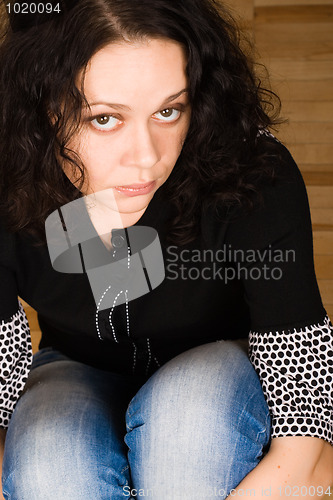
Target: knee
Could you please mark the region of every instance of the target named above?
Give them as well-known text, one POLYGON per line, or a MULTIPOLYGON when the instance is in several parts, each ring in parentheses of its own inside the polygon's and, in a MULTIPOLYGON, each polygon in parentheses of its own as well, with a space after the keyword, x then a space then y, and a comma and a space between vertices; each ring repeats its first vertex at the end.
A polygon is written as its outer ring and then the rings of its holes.
POLYGON ((178 484, 180 480, 189 475, 193 478, 193 484, 207 484, 205 477, 211 476, 212 484, 218 474, 221 486, 233 488, 258 462, 263 448, 269 440, 269 413, 257 375, 248 359, 246 351, 233 342, 218 342, 201 346, 190 350, 171 360, 158 370, 138 392, 129 405, 126 417, 128 431, 125 440, 130 450, 129 457, 134 484, 161 484, 163 474, 174 478, 174 484, 178 484), (175 457, 180 457, 175 467, 175 457))
POLYGON ((118 430, 123 428, 123 414, 111 413, 110 406, 102 391, 99 395, 97 383, 91 387, 85 380, 81 371, 77 371, 77 376, 65 377, 66 364, 51 363, 35 370, 29 380, 28 389, 19 400, 14 412, 7 432, 3 468, 3 488, 8 499, 31 500, 35 498, 46 500, 82 500, 88 498, 123 498, 122 487, 128 484, 129 478, 128 464, 126 458, 126 448, 122 440, 122 434, 118 440, 118 430), (61 371, 61 377, 56 377, 56 372, 61 371))
POLYGON ((215 421, 220 429, 224 428, 228 434, 231 428, 235 428, 235 415, 242 415, 244 419, 253 419, 253 412, 260 423, 258 430, 258 434, 267 428, 267 420, 268 410, 258 377, 247 356, 246 350, 236 343, 228 341, 220 341, 196 347, 172 359, 158 370, 139 391, 130 403, 127 413, 127 428, 130 430, 143 424, 148 428, 150 422, 156 428, 157 422, 161 422, 161 427, 174 425, 178 427, 193 424, 200 419, 201 425, 215 421))
POLYGON ((86 491, 92 471, 89 465, 89 459, 77 441, 65 444, 61 438, 63 430, 60 425, 52 427, 52 423, 41 425, 35 425, 32 421, 30 426, 25 433, 17 433, 15 429, 10 429, 7 435, 3 466, 3 489, 9 499, 29 500, 36 498, 51 499, 55 498, 60 499, 70 498, 75 499, 84 498, 82 493, 86 491), (80 464, 78 460, 79 454, 82 454, 80 464))
POLYGON ((88 435, 79 440, 72 433, 68 433, 68 429, 64 430, 60 425, 53 428, 46 428, 32 429, 31 437, 26 439, 22 438, 19 444, 12 441, 9 433, 9 439, 6 445, 3 466, 3 490, 6 499, 30 500, 34 499, 53 500, 84 500, 90 498, 110 498, 119 499, 124 497, 124 487, 129 484, 129 467, 122 464, 120 460, 114 464, 111 455, 116 452, 111 449, 102 449, 103 443, 91 443, 88 435))
MULTIPOLYGON (((3 463, 3 489, 5 497, 9 499, 19 498, 25 500, 36 498, 48 498, 52 490, 52 482, 49 483, 50 472, 47 468, 52 467, 50 462, 51 444, 49 437, 42 430, 39 434, 39 438, 43 441, 46 436, 44 447, 40 441, 35 438, 36 433, 34 427, 34 423, 31 421, 31 427, 25 433, 19 434, 15 428, 15 424, 11 422, 7 435, 3 463)), ((55 459, 56 450, 53 451, 55 459)), ((57 456, 56 460, 60 459, 57 456)))
POLYGON ((162 413, 169 412, 176 408, 176 403, 181 403, 181 406, 194 404, 199 405, 201 401, 206 407, 211 399, 215 406, 219 400, 222 406, 230 399, 237 405, 237 398, 242 398, 245 392, 240 389, 246 386, 247 392, 252 393, 261 390, 258 378, 248 358, 245 350, 236 343, 228 341, 220 341, 199 346, 182 353, 165 364, 149 379, 132 400, 129 409, 129 415, 139 410, 151 414, 154 409, 158 410, 162 413))

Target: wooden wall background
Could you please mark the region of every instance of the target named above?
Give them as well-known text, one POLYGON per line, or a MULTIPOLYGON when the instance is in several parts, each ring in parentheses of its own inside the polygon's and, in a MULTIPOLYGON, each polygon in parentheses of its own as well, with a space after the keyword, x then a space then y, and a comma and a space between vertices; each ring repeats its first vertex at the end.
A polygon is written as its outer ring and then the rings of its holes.
POLYGON ((324 304, 330 317, 333 318, 333 0, 226 0, 228 5, 245 20, 244 25, 252 36, 259 56, 259 62, 264 62, 270 74, 272 89, 276 91, 282 100, 282 116, 289 119, 289 123, 280 127, 280 131, 276 135, 286 144, 301 169, 308 190, 313 227, 315 264, 318 281, 324 304))
MULTIPOLYGON (((282 100, 282 115, 289 119, 289 123, 282 126, 277 136, 288 146, 303 173, 309 196, 313 224, 315 263, 318 281, 324 304, 331 318, 333 318, 333 0, 225 0, 226 3, 241 20, 242 25, 255 43, 260 62, 264 63, 270 72, 272 88, 279 94, 282 100)), ((31 328, 34 351, 38 348, 39 330, 35 312, 25 304, 31 328)), ((3 10, 0 16, 3 20, 3 10)))

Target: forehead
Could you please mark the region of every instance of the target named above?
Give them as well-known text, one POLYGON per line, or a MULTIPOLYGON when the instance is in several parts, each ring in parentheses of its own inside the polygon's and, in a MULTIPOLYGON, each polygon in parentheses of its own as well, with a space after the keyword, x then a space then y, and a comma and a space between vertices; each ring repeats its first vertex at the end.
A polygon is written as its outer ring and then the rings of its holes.
POLYGON ((167 40, 150 40, 134 43, 127 42, 110 44, 96 53, 88 63, 84 79, 84 92, 89 102, 112 98, 112 102, 116 102, 125 104, 140 95, 154 99, 165 98, 182 90, 187 85, 186 68, 186 59, 185 52, 180 44, 167 40))

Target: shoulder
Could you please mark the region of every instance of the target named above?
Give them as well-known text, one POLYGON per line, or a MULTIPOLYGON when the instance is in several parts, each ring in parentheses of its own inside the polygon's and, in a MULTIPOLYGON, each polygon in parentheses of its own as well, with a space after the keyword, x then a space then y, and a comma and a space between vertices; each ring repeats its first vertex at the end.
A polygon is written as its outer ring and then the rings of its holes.
POLYGON ((272 136, 264 136, 259 138, 257 156, 264 158, 264 166, 261 174, 257 175, 257 179, 253 179, 254 188, 259 194, 256 205, 257 209, 261 206, 260 202, 264 200, 266 206, 273 204, 278 200, 282 200, 286 203, 292 203, 293 199, 290 195, 306 197, 306 189, 301 172, 292 155, 285 145, 272 136))
POLYGON ((305 191, 305 187, 302 175, 290 151, 283 144, 273 137, 260 140, 258 145, 259 153, 266 156, 266 161, 268 165, 272 170, 272 177, 264 177, 260 189, 263 192, 268 191, 277 192, 281 188, 283 193, 288 187, 292 190, 303 192, 305 191))
POLYGON ((270 243, 286 233, 294 233, 296 238, 297 230, 304 230, 303 238, 307 239, 310 245, 311 219, 306 188, 300 171, 290 151, 281 143, 272 136, 264 136, 258 138, 256 155, 264 159, 261 171, 255 170, 249 172, 247 178, 247 185, 252 191, 251 204, 246 203, 240 195, 238 200, 229 202, 220 198, 215 205, 208 201, 203 209, 201 221, 202 230, 209 241, 222 241, 241 247, 262 247, 270 243))
POLYGON ((252 235, 251 240, 257 236, 259 240, 266 237, 270 239, 280 232, 296 229, 301 226, 308 231, 311 225, 310 213, 307 193, 304 181, 301 173, 289 150, 275 139, 262 140, 259 146, 261 154, 265 155, 269 174, 264 172, 258 179, 254 179, 253 183, 256 191, 252 207, 240 206, 235 206, 229 212, 229 219, 230 227, 238 228, 244 237, 252 235))
POLYGON ((251 213, 255 213, 263 207, 273 207, 282 202, 287 205, 292 204, 294 198, 300 197, 303 202, 307 198, 305 185, 300 171, 290 151, 284 145, 271 135, 263 135, 258 137, 253 163, 243 166, 244 172, 240 172, 249 196, 245 198, 240 191, 238 198, 237 196, 234 201, 227 202, 221 198, 217 204, 218 212, 224 214, 240 217, 251 213), (260 162, 261 168, 256 166, 260 162), (250 199, 251 203, 247 203, 250 199))

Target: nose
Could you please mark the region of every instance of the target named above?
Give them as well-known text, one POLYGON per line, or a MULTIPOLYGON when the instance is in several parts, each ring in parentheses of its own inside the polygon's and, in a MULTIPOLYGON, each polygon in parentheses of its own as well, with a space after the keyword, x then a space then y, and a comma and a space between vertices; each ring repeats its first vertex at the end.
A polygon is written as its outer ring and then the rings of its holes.
POLYGON ((122 158, 122 166, 128 166, 144 168, 152 168, 160 159, 158 140, 153 134, 148 125, 138 124, 137 125, 129 128, 127 136, 126 144, 124 144, 124 152, 122 158))

